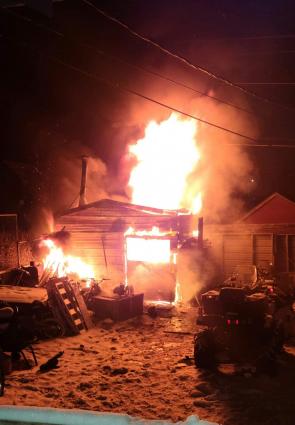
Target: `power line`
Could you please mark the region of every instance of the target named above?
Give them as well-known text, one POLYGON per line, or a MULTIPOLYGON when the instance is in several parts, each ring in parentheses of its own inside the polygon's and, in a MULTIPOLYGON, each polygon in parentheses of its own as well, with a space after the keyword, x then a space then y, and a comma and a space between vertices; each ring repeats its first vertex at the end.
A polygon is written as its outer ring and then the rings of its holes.
MULTIPOLYGON (((113 89, 128 93, 144 99, 151 102, 156 104, 164 108, 178 113, 182 115, 218 129, 236 136, 246 139, 250 141, 255 142, 255 144, 243 143, 226 143, 226 144, 239 146, 250 147, 291 148, 295 148, 295 145, 286 144, 262 143, 265 141, 262 139, 257 139, 253 137, 243 134, 207 121, 178 109, 156 100, 148 96, 142 94, 134 90, 126 88, 122 86, 118 83, 113 83, 94 74, 84 70, 74 65, 68 63, 54 56, 50 55, 45 55, 39 52, 38 53, 53 61, 78 73, 82 75, 95 80, 102 84, 110 87, 113 89)), ((32 49, 32 46, 25 42, 17 42, 2 34, 0 34, 0 37, 4 38, 17 44, 27 48, 32 49)))
MULTIPOLYGON (((87 43, 75 42, 78 45, 85 48, 85 47, 93 51, 110 59, 127 65, 144 72, 171 83, 192 91, 201 95, 207 97, 216 101, 227 105, 233 108, 251 115, 260 115, 242 107, 214 96, 201 91, 195 88, 154 71, 145 68, 145 67, 133 64, 127 61, 122 59, 106 53, 100 49, 98 49, 94 46, 87 43)), ((67 39, 72 42, 74 41, 63 33, 54 29, 48 27, 43 24, 36 23, 36 22, 29 18, 12 11, 4 9, 4 12, 35 26, 62 38, 67 39)))
POLYGON ((224 37, 195 37, 195 38, 178 41, 177 44, 182 44, 194 42, 222 42, 227 41, 248 40, 255 40, 286 39, 295 39, 295 34, 270 34, 268 35, 260 35, 246 36, 224 37))
MULTIPOLYGON (((232 103, 200 91, 192 87, 168 77, 161 74, 157 72, 150 70, 138 65, 133 64, 129 62, 114 56, 106 53, 100 49, 98 49, 94 46, 87 43, 75 42, 79 46, 92 50, 98 54, 106 57, 110 59, 127 65, 144 72, 152 75, 169 82, 197 93, 201 95, 212 99, 216 101, 227 105, 233 108, 254 116, 259 116, 263 117, 262 113, 255 113, 232 103)), ((73 42, 67 35, 61 32, 54 29, 48 27, 42 24, 37 23, 28 17, 18 14, 9 10, 8 13, 15 17, 23 20, 30 24, 31 24, 48 32, 73 42)), ((242 85, 247 84, 251 85, 251 83, 238 83, 242 85)), ((253 83, 253 85, 259 85, 254 83, 253 83)), ((6 12, 8 10, 3 10, 6 12)))
POLYGON ((270 104, 272 104, 288 110, 294 111, 294 109, 271 100, 260 96, 253 92, 249 91, 225 78, 216 75, 210 71, 206 69, 192 63, 184 57, 169 50, 158 43, 147 37, 137 32, 120 20, 110 15, 101 9, 96 6, 88 0, 81 0, 82 2, 91 7, 104 17, 120 26, 134 36, 157 48, 169 56, 183 63, 189 67, 195 70, 203 73, 210 77, 236 89, 254 98, 270 104))
POLYGON ((245 143, 241 144, 233 143, 229 143, 227 144, 249 147, 268 147, 277 148, 281 147, 288 148, 295 148, 295 145, 281 144, 262 144, 263 140, 260 140, 255 138, 232 130, 218 125, 210 122, 201 118, 185 112, 181 110, 163 103, 143 94, 136 91, 122 86, 118 83, 115 84, 96 75, 73 65, 65 62, 57 58, 51 56, 50 58, 58 63, 69 68, 86 76, 94 79, 100 82, 113 88, 142 98, 158 105, 164 108, 180 114, 187 117, 195 120, 202 123, 239 137, 255 142, 255 144, 249 144, 245 143))
MULTIPOLYGON (((76 66, 62 60, 55 56, 51 55, 45 55, 38 51, 38 53, 43 55, 51 60, 75 71, 87 77, 95 80, 116 90, 134 95, 141 98, 158 105, 164 108, 180 114, 187 117, 225 132, 245 139, 251 141, 255 142, 259 142, 259 140, 255 138, 235 131, 222 126, 218 125, 186 112, 179 109, 166 104, 141 93, 135 90, 126 88, 118 83, 114 83, 104 78, 102 78, 88 71, 86 71, 76 66)), ((32 46, 25 42, 18 41, 17 44, 28 48, 32 50, 32 46)), ((2 34, 0 34, 0 38, 1 37, 5 38, 10 41, 17 42, 2 34)))
POLYGON ((237 84, 248 86, 252 85, 255 86, 263 85, 266 86, 295 86, 295 82, 240 82, 237 84))
POLYGON ((286 144, 267 144, 257 143, 253 144, 245 143, 225 143, 227 144, 239 146, 243 146, 253 148, 286 148, 295 149, 295 143, 294 145, 286 144))
POLYGON ((185 112, 177 108, 168 105, 141 93, 135 90, 126 88, 118 83, 115 84, 94 74, 84 70, 71 64, 65 62, 55 57, 51 56, 52 59, 61 64, 70 68, 75 71, 85 75, 111 87, 118 90, 129 93, 142 98, 158 105, 164 108, 178 113, 182 115, 200 122, 218 129, 229 133, 246 139, 252 141, 259 141, 254 138, 235 131, 227 128, 210 122, 201 118, 185 112))
POLYGON ((295 50, 293 49, 284 50, 272 49, 274 50, 264 51, 253 51, 253 50, 246 52, 235 52, 234 55, 239 56, 251 56, 260 55, 264 56, 269 55, 273 55, 290 54, 294 54, 295 52, 295 50))

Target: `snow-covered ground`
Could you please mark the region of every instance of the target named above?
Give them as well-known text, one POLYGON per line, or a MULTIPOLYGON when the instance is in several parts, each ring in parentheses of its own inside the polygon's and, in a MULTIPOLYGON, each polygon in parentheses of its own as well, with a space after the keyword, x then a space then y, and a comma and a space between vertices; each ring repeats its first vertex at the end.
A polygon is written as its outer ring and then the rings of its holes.
POLYGON ((286 353, 282 355, 277 376, 271 377, 265 375, 255 376, 233 373, 233 368, 228 365, 223 367, 217 373, 198 371, 190 359, 193 352, 193 335, 196 330, 195 320, 196 314, 194 310, 183 309, 178 311, 173 317, 160 317, 152 318, 147 315, 115 324, 108 320, 99 323, 92 329, 77 336, 41 342, 34 345, 40 365, 61 350, 65 352, 60 359, 58 368, 44 373, 38 372, 39 365, 29 370, 14 370, 6 379, 5 395, 0 398, 1 405, 33 406, 86 409, 130 414, 135 417, 153 419, 184 420, 191 415, 197 415, 202 419, 226 425, 294 425, 295 409, 295 350, 292 346, 286 347, 286 353))

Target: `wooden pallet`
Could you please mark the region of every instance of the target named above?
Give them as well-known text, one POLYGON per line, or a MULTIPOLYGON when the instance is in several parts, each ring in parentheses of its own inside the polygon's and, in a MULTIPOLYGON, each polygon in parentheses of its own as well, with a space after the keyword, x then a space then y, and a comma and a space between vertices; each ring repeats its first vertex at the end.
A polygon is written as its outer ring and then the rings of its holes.
POLYGON ((62 280, 54 284, 64 304, 65 308, 73 323, 76 328, 80 332, 86 329, 85 323, 81 311, 77 302, 74 294, 68 282, 62 280))

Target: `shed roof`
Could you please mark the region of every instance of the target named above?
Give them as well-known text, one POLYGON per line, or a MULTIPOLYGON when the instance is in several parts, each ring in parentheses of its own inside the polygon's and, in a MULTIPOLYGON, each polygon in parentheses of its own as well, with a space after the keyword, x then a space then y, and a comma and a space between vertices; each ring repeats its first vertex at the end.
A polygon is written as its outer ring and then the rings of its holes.
POLYGON ((83 213, 83 211, 87 212, 91 209, 93 211, 102 209, 115 210, 122 209, 126 212, 130 211, 131 212, 135 212, 135 211, 146 214, 151 215, 169 215, 173 216, 177 215, 177 210, 166 210, 144 206, 136 205, 130 203, 124 202, 108 199, 103 199, 97 201, 63 211, 62 213, 58 214, 58 217, 79 213, 83 213))
POLYGON ((295 224, 295 203, 282 195, 276 192, 275 192, 251 210, 244 216, 239 220, 239 223, 252 224, 295 224))

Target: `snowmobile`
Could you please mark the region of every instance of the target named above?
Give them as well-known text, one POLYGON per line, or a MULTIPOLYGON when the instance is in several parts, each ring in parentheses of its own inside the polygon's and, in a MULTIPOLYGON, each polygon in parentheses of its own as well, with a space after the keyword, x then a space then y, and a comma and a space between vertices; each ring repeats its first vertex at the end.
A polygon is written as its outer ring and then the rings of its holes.
MULTIPOLYGON (((200 312, 197 322, 205 327, 202 331, 195 335, 194 342, 194 355, 195 363, 198 368, 215 368, 219 363, 226 362, 259 363, 266 356, 274 358, 283 348, 285 337, 283 325, 276 317, 276 312, 286 300, 282 300, 273 290, 254 281, 251 285, 224 286, 203 293, 200 298, 200 312)), ((225 281, 227 285, 233 281, 225 281)))

